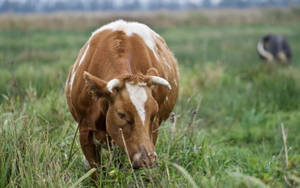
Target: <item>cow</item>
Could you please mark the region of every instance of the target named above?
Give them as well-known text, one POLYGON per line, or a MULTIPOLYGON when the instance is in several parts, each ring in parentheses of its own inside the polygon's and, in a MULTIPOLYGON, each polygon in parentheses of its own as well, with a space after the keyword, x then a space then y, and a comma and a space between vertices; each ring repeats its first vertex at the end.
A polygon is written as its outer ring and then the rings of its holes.
POLYGON ((290 46, 285 38, 284 39, 281 35, 269 34, 264 36, 258 41, 257 45, 257 49, 259 56, 263 59, 269 61, 267 62, 272 62, 275 60, 277 60, 286 65, 290 64, 290 59, 291 61, 292 54, 290 46))
POLYGON ((92 33, 88 40, 81 49, 75 62, 71 68, 66 82, 65 91, 69 109, 73 117, 78 124, 81 149, 91 168, 99 166, 100 162, 98 156, 100 148, 108 143, 117 145, 128 154, 133 168, 154 167, 157 165, 157 155, 155 151, 155 146, 158 135, 158 129, 161 123, 167 119, 177 101, 179 86, 179 76, 177 62, 173 54, 169 49, 163 38, 147 26, 141 23, 135 22, 129 22, 122 20, 117 20, 101 27, 92 33))

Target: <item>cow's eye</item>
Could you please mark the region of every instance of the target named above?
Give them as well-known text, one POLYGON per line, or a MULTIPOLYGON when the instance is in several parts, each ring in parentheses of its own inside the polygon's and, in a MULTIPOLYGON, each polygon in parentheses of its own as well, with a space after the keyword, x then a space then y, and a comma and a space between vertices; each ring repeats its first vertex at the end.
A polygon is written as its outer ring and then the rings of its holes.
POLYGON ((133 120, 129 120, 126 122, 130 125, 133 125, 134 123, 134 121, 133 120))
POLYGON ((118 112, 117 113, 120 119, 124 119, 126 116, 124 113, 118 112))

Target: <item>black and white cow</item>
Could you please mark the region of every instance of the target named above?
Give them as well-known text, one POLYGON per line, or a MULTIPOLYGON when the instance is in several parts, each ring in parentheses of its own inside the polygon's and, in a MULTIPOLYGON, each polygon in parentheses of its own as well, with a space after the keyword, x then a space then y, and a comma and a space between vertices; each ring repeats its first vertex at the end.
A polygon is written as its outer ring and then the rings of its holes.
POLYGON ((258 41, 257 48, 258 53, 261 58, 270 62, 277 60, 284 64, 289 64, 292 56, 292 54, 290 46, 285 38, 279 35, 271 34, 269 34, 264 36, 258 41))

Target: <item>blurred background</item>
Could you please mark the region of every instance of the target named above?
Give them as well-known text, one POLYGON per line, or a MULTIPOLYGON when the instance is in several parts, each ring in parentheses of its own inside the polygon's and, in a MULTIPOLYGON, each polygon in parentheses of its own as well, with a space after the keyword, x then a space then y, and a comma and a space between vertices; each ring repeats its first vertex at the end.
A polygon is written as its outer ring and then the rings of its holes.
POLYGON ((163 37, 178 61, 180 73, 180 96, 174 111, 176 121, 167 121, 161 125, 156 151, 159 156, 159 168, 136 171, 133 175, 126 157, 120 154, 117 148, 102 152, 102 166, 106 169, 100 172, 99 187, 271 187, 300 187, 300 84, 300 0, 101 0, 0 0, 0 187, 68 187, 77 182, 77 186, 88 187, 93 185, 89 179, 77 181, 89 170, 84 163, 78 137, 72 154, 70 150, 77 125, 73 119, 67 107, 64 92, 64 85, 69 69, 74 62, 80 49, 94 30, 105 24, 118 19, 145 23, 163 37), (258 40, 269 33, 281 35, 288 41, 292 52, 292 58, 288 67, 276 60, 270 61, 261 60, 257 52, 258 40))
POLYGON ((146 11, 166 9, 167 10, 181 10, 188 9, 211 8, 221 8, 225 7, 238 8, 261 7, 280 6, 284 6, 284 7, 296 5, 300 2, 299 0, 100 0, 102 1, 96 0, 0 0, 1 8, 1 12, 13 11, 16 12, 43 12, 64 11, 68 10, 77 11, 102 11, 133 10, 146 11))

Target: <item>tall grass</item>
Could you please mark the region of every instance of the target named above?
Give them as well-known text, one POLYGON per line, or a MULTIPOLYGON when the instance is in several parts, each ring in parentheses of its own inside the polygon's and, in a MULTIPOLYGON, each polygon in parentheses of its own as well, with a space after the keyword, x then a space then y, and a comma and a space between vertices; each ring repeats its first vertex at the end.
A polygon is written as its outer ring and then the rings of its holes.
MULTIPOLYGON (((288 187, 285 177, 293 187, 299 186, 300 171, 299 102, 300 84, 299 80, 300 40, 299 32, 300 26, 294 21, 299 19, 297 14, 284 25, 275 22, 269 25, 263 18, 252 24, 226 22, 220 25, 209 24, 199 25, 198 14, 191 13, 193 20, 188 20, 192 23, 175 27, 173 25, 154 28, 163 36, 178 59, 180 70, 180 97, 171 119, 167 121, 160 127, 156 150, 159 156, 159 167, 154 169, 144 169, 132 172, 126 155, 115 146, 101 152, 101 167, 99 167, 99 178, 96 184, 100 187, 254 187, 288 187), (256 54, 255 45, 260 36, 271 31, 285 35, 290 40, 294 55, 291 67, 287 68, 275 65, 271 66, 261 63, 256 54), (287 135, 288 167, 285 167, 285 156, 280 126, 284 122, 287 135)), ((68 111, 63 90, 67 73, 79 50, 93 30, 89 28, 75 30, 65 29, 54 30, 29 28, 31 29, 12 29, 0 30, 0 176, 0 187, 67 187, 74 186, 89 187, 95 185, 89 177, 89 169, 85 164, 77 137, 70 163, 68 156, 77 126, 68 111)))

